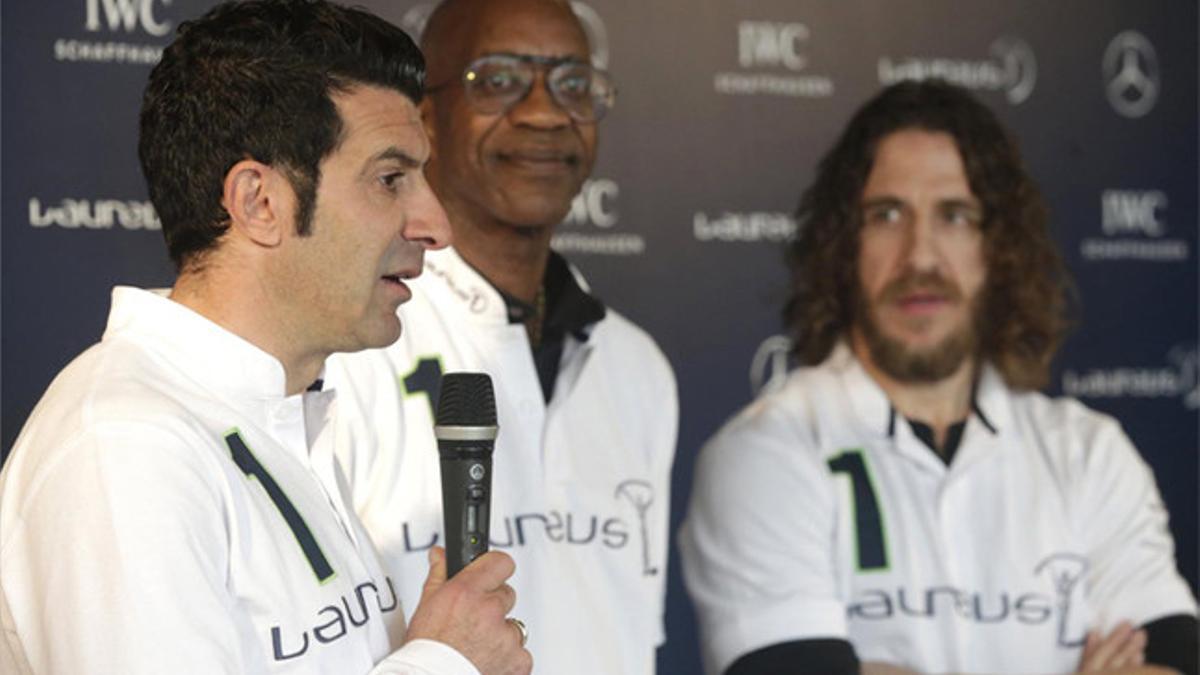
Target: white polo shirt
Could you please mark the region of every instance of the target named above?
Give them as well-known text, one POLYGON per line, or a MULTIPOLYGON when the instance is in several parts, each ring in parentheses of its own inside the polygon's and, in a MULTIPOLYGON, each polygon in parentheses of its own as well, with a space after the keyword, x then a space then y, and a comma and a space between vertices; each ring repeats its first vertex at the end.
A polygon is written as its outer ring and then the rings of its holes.
POLYGON ((284 368, 276 359, 178 303, 147 291, 117 287, 105 336, 59 374, 29 418, 0 476, 0 671, 7 673, 421 673, 473 674, 477 671, 456 651, 440 643, 418 640, 385 659, 400 642, 405 628, 394 579, 383 574, 373 547, 346 498, 332 450, 331 394, 324 391, 286 397, 284 368))
POLYGON ((402 337, 389 349, 331 358, 326 382, 339 393, 339 449, 350 480, 357 509, 399 584, 404 605, 420 595, 420 579, 408 576, 423 568, 427 548, 441 542, 442 518, 439 463, 429 393, 440 373, 464 370, 489 372, 495 386, 499 434, 495 447, 491 517, 491 546, 514 557, 517 604, 512 613, 528 624, 535 672, 545 675, 635 675, 653 673, 656 647, 661 641, 668 539, 669 477, 676 439, 677 394, 670 366, 650 337, 610 308, 585 341, 567 336, 553 397, 545 404, 524 325, 509 323, 504 298, 451 248, 427 254, 425 272, 414 282, 414 299, 401 307, 402 337))
POLYGON ((1197 611, 1189 588, 1177 572, 1165 511, 1150 471, 1115 421, 1072 400, 1011 391, 991 367, 984 368, 975 397, 980 414, 969 417, 959 449, 949 467, 919 439, 843 344, 821 366, 794 371, 781 390, 761 397, 731 420, 705 447, 698 462, 691 505, 680 538, 686 583, 697 608, 707 673, 721 673, 741 656, 773 644, 821 636, 849 639, 861 661, 883 661, 925 672, 1047 673, 1075 671, 1087 629, 1109 630, 1123 619, 1139 625, 1165 616, 1197 611))

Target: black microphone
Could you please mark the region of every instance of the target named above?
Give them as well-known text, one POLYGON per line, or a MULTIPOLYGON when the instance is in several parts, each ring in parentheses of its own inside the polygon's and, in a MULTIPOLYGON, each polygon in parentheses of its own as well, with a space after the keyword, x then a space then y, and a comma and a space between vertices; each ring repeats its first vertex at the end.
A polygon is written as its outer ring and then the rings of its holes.
POLYGON ((442 377, 434 431, 439 447, 446 552, 449 577, 453 575, 489 549, 492 454, 498 427, 493 389, 490 377, 483 373, 456 372, 446 374, 442 377))

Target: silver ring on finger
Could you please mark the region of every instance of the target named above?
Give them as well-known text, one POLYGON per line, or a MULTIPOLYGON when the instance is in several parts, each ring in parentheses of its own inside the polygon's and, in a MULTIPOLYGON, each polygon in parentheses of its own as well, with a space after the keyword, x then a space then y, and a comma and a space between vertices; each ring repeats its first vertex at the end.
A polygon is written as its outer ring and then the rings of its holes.
POLYGON ((517 629, 520 635, 520 643, 523 648, 526 644, 529 637, 529 632, 527 627, 524 622, 517 618, 513 617, 509 617, 505 620, 517 629))

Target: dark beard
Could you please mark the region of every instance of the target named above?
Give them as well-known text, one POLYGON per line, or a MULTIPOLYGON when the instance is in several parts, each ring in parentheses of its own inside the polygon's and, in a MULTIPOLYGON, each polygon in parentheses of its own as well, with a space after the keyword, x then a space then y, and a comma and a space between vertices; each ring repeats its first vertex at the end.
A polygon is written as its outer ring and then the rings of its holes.
MULTIPOLYGON (((884 335, 874 318, 871 304, 860 291, 856 309, 856 323, 863 337, 873 364, 894 380, 906 383, 934 383, 945 379, 957 372, 966 359, 975 355, 978 348, 978 308, 971 301, 970 314, 972 320, 965 326, 947 336, 938 344, 926 349, 912 350, 900 341, 884 335)), ((905 293, 911 288, 935 288, 961 300, 961 291, 938 275, 915 274, 905 276, 889 284, 879 296, 879 302, 884 302, 894 295, 905 293)))

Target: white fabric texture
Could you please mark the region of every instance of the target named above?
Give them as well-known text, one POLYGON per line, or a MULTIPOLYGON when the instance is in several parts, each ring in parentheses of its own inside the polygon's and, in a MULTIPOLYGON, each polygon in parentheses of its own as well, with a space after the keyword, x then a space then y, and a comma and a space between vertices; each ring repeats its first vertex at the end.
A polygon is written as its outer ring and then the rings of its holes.
POLYGON ((489 373, 495 387, 499 428, 493 459, 491 544, 516 559, 514 615, 528 624, 535 675, 646 674, 654 671, 656 646, 661 643, 668 539, 669 483, 677 430, 677 392, 671 367, 650 337, 610 308, 585 341, 567 335, 553 398, 545 404, 524 325, 509 323, 503 297, 452 249, 428 253, 424 274, 413 283, 414 299, 400 308, 403 336, 389 349, 331 358, 326 381, 340 393, 338 450, 352 485, 355 505, 377 543, 406 603, 420 594, 419 580, 407 576, 423 566, 428 546, 441 541, 442 519, 439 466, 430 400, 424 392, 430 372, 477 371, 489 373))
POLYGON ((727 423, 704 448, 698 462, 691 505, 680 538, 686 584, 697 608, 706 673, 721 673, 739 657, 775 643, 818 637, 848 638, 862 661, 883 661, 924 672, 1027 673, 1074 672, 1086 629, 1109 630, 1123 619, 1139 625, 1169 615, 1197 611, 1189 589, 1176 570, 1167 516, 1150 471, 1115 421, 1074 401, 1008 390, 995 370, 985 366, 975 395, 979 413, 969 416, 959 448, 949 467, 919 439, 843 344, 821 366, 794 371, 780 390, 762 396, 727 423), (880 517, 870 518, 871 500, 880 517))
MULTIPOLYGON (((285 397, 285 370, 275 358, 181 305, 153 292, 117 287, 104 338, 61 371, 29 418, 0 476, 0 664, 17 673, 368 673, 400 643, 405 624, 391 580, 385 577, 372 544, 353 511, 333 453, 332 394, 320 391, 285 397)), ((469 675, 478 671, 454 649, 414 641, 383 662, 377 673, 469 675)))

